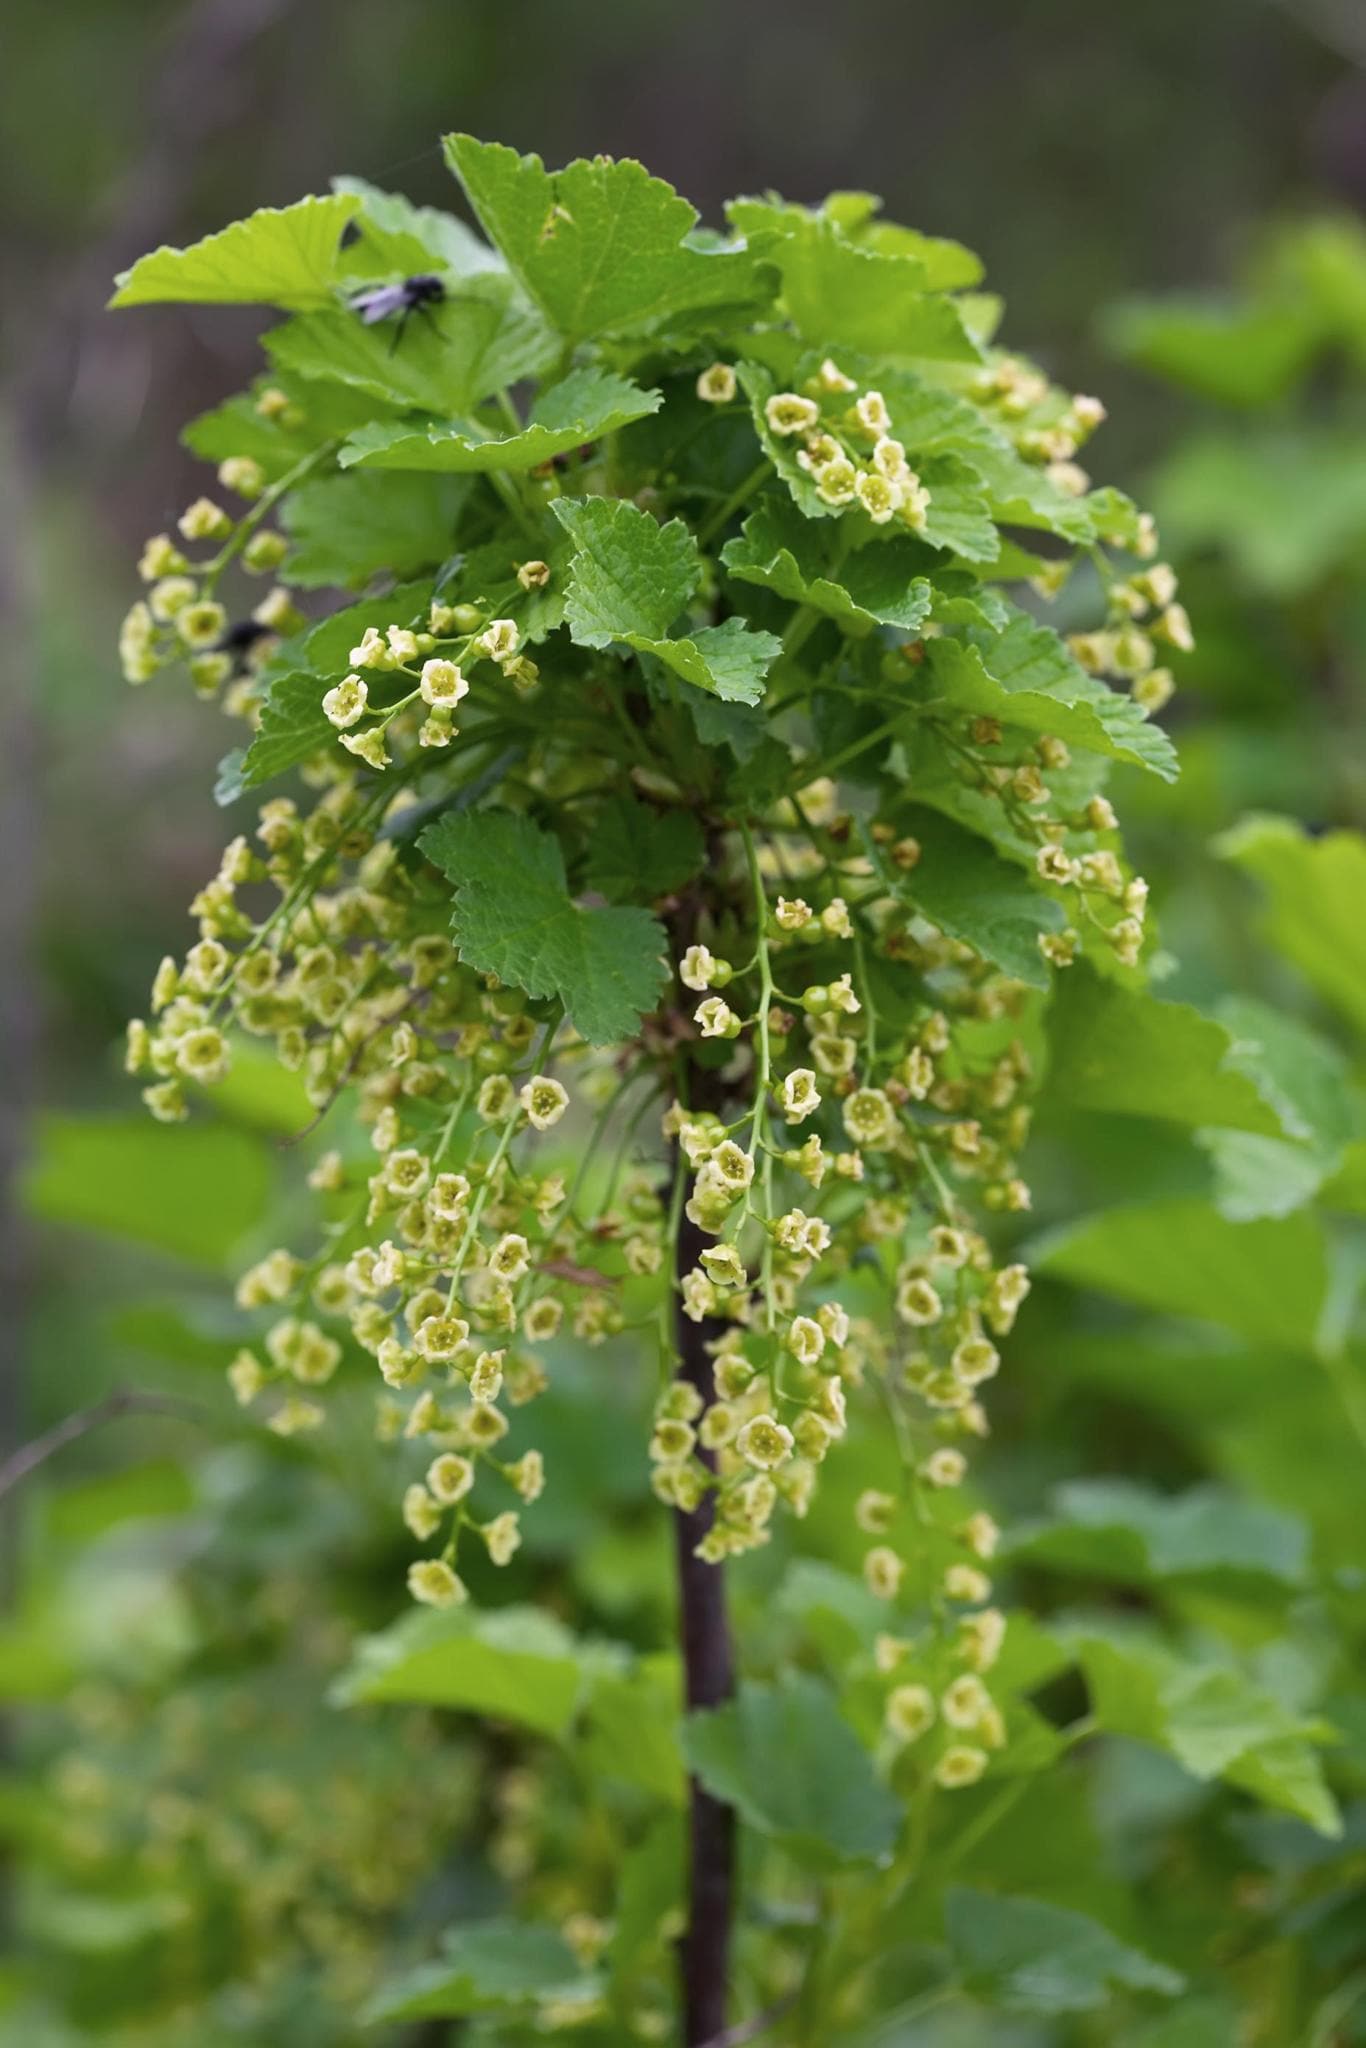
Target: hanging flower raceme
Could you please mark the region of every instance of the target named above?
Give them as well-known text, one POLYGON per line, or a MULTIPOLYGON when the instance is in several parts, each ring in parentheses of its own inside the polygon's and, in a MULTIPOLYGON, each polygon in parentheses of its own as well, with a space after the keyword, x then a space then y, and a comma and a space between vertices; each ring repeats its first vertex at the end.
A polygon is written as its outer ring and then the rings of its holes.
MULTIPOLYGON (((1151 720, 1191 631, 1149 521, 1076 462, 1104 411, 989 342, 978 299, 915 282, 935 346, 896 348, 832 291, 828 347, 780 294, 788 239, 819 231, 839 261, 857 262, 861 229, 847 217, 743 200, 724 251, 685 245, 660 217, 652 269, 607 252, 570 304, 548 232, 507 252, 515 311, 490 339, 484 297, 450 293, 439 319, 473 366, 453 419, 414 421, 405 331, 389 337, 354 314, 349 264, 273 339, 270 377, 191 431, 240 513, 205 496, 146 546, 120 653, 135 683, 177 662, 247 728, 219 794, 258 805, 193 903, 195 942, 162 965, 127 1050, 152 1114, 175 1122, 229 1074, 236 1044, 263 1040, 313 1105, 306 1173, 321 1215, 314 1241, 265 1252, 238 1285, 246 1337, 229 1371, 235 1396, 283 1435, 321 1428, 337 1392, 369 1377, 380 1435, 392 1441, 413 1598, 442 1608, 465 1600, 471 1565, 508 1566, 547 1472, 533 1413, 563 1346, 620 1342, 658 1391, 640 1466, 713 1565, 762 1546, 871 1426, 890 1433, 898 1477, 857 1493, 866 1585, 886 1609, 876 1652, 888 1753, 914 1752, 941 1787, 972 1784, 1006 1737, 989 1679, 1006 1627, 990 1575, 997 1528, 974 1493, 974 1457, 1030 1279, 1009 1244, 1031 1197, 1022 1164, 1049 990, 1079 960, 1120 986, 1141 978, 1147 908, 1103 784, 1114 759, 1170 774, 1171 746, 1151 720), (1041 621, 1066 587, 1068 637, 1041 621), (330 580, 340 604, 315 615, 308 592, 330 580), (363 470, 375 528, 350 513, 363 470), (266 597, 240 596, 242 575, 272 578, 266 597), (509 395, 541 376, 530 414, 509 395), (292 770, 303 788, 255 794, 292 770)), ((125 297, 171 291, 184 257, 128 279, 125 297)), ((482 218, 483 179, 497 166, 466 141, 457 153, 482 218)))

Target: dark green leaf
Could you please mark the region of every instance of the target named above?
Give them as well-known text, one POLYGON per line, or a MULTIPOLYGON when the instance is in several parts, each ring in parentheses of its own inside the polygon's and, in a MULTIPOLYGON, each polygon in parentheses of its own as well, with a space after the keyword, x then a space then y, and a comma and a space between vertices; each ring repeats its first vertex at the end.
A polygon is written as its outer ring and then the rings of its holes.
POLYGON ((614 902, 647 902, 678 888, 698 872, 704 851, 701 830, 692 814, 681 810, 658 811, 628 794, 610 798, 594 816, 584 882, 614 902))
POLYGON ((779 1840, 792 1855, 817 1866, 886 1859, 895 1843, 899 1819, 898 1804, 874 1772, 870 1757, 840 1714, 828 1689, 810 1676, 789 1671, 772 1685, 745 1684, 734 1701, 716 1710, 692 1714, 685 1725, 684 1750, 690 1767, 715 1796, 734 1804, 748 1825, 779 1840))
POLYGON ((624 378, 599 370, 579 370, 544 392, 534 403, 527 426, 514 434, 472 433, 461 423, 432 423, 416 428, 409 422, 380 422, 353 433, 339 455, 340 465, 387 469, 469 472, 528 470, 656 411, 663 401, 659 391, 644 391, 624 378))
POLYGON ((967 1988, 975 1995, 1008 2010, 1041 2014, 1093 2011, 1109 2004, 1114 1994, 1125 1989, 1174 1996, 1185 1987, 1181 1975, 1120 1940, 1098 1922, 1082 1914, 1035 1899, 1003 1896, 954 1888, 945 1903, 948 1942, 967 1988))
POLYGON ((543 1997, 572 1997, 582 1982, 582 1971, 560 1934, 549 1927, 492 1920, 460 1928, 445 1937, 443 1958, 386 1981, 371 1998, 360 2017, 365 2024, 387 2024, 527 2008, 543 1997))
POLYGON ((652 1010, 667 974, 664 929, 642 909, 578 907, 568 891, 563 854, 555 837, 510 811, 484 811, 441 818, 422 835, 421 848, 452 882, 456 892, 452 928, 463 960, 536 997, 558 996, 575 1027, 593 1044, 633 1037, 643 1015, 652 1010))
POLYGON ((281 519, 293 542, 286 573, 290 582, 302 587, 355 586, 381 570, 404 577, 439 562, 452 551, 457 521, 469 490, 468 480, 459 477, 357 472, 306 483, 288 495, 281 519))

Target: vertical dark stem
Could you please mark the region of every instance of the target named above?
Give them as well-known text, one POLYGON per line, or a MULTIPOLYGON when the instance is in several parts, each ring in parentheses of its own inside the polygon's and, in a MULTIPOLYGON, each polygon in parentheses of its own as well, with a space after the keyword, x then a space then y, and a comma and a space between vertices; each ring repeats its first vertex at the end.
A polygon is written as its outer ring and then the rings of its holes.
MULTIPOLYGON (((697 2048, 723 2034, 726 2024, 730 1948, 734 1904, 735 1812, 692 1779, 689 1786, 689 1854, 687 1927, 680 1943, 684 2048, 697 2048)), ((704 1563, 694 1550, 711 1525, 713 1511, 710 1497, 695 1510, 675 1513, 681 1644, 687 1709, 712 1708, 730 1698, 734 1690, 734 1661, 722 1566, 704 1563)), ((674 1314, 680 1378, 697 1389, 708 1404, 714 1396, 712 1363, 705 1346, 717 1329, 684 1316, 676 1296, 674 1314)), ((677 1278, 691 1270, 707 1240, 684 1216, 678 1239, 677 1278)), ((675 1171, 686 1172, 686 1163, 678 1155, 675 1171)), ((707 1463, 715 1463, 711 1453, 701 1452, 707 1463)))

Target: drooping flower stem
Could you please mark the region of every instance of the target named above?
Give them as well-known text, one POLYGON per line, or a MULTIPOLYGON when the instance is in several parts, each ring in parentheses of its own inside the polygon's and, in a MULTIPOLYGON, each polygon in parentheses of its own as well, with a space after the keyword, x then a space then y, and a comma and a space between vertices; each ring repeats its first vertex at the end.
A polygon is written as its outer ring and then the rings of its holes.
MULTIPOLYGON (((696 2048, 725 2031, 734 1895, 735 1809, 712 1796, 694 1777, 689 1784, 687 1923, 680 1944, 684 2048, 696 2048)), ((679 1626, 687 1711, 718 1707, 734 1692, 734 1660, 722 1565, 706 1563, 695 1550, 712 1523, 713 1507, 710 1494, 694 1510, 675 1510, 679 1626)), ((681 1297, 675 1295, 674 1314, 679 1374, 709 1405, 714 1395, 712 1362, 705 1347, 714 1330, 683 1315, 681 1297)), ((681 1220, 676 1253, 676 1280, 694 1268, 707 1239, 686 1216, 681 1220)), ((686 1174, 687 1166, 680 1153, 674 1171, 686 1174)), ((714 1463, 714 1453, 701 1452, 708 1464, 714 1463)))

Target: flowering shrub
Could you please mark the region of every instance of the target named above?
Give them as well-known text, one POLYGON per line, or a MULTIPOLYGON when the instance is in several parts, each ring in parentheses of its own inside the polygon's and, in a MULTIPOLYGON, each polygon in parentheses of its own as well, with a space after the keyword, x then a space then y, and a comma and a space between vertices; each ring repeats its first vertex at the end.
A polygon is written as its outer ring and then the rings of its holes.
MULTIPOLYGON (((446 153, 485 235, 355 182, 135 264, 114 303, 265 301, 290 315, 264 336, 268 371, 186 433, 219 482, 146 546, 121 653, 131 683, 179 670, 247 729, 220 771, 219 801, 255 806, 191 906, 199 936, 162 965, 127 1055, 154 1118, 181 1122, 253 1037, 305 1085, 316 1220, 241 1274, 236 1301, 257 1325, 229 1368, 236 1398, 281 1437, 327 1429, 332 1398, 368 1384, 410 1545, 407 1590, 428 1609, 459 1609, 473 1576, 508 1567, 555 1467, 535 1423, 563 1343, 599 1348, 654 1391, 639 1456, 676 1525, 692 1789, 691 1880, 682 1944, 685 2040, 716 2041, 728 2018, 734 1813, 830 1866, 870 1861, 884 1912, 925 1859, 933 1798, 1028 1770, 1039 1730, 1012 1701, 1030 1661, 1002 1681, 1011 1628, 992 1586, 998 1525, 970 1483, 996 1377, 1031 1280, 1010 1244, 1032 1197, 1022 1170, 1054 984, 1078 978, 1109 1032, 1151 1033, 1145 882, 1130 867, 1105 782, 1112 762, 1171 778, 1176 757, 1156 722, 1192 633, 1150 521, 1077 461, 1104 412, 994 341, 998 312, 967 249, 883 222, 866 196, 733 202, 726 238, 698 232, 688 204, 635 164, 596 159, 548 175, 537 158, 454 136, 446 153), (727 1567, 812 1511, 858 1411, 896 1447, 892 1484, 841 1480, 877 1625, 855 1659, 855 1719, 878 1764, 805 1673, 735 1690, 722 1581, 727 1567), (806 1782, 793 1797, 759 1783, 780 1750, 806 1782)), ((590 1974, 609 1931, 581 1944, 587 1976, 540 2019, 666 2037, 660 1993, 590 1974)), ((805 2027, 835 2028, 882 1938, 864 1902, 800 1992, 805 2027)), ((794 1989, 781 1936, 745 1981, 780 2004, 794 1989)), ((1161 1993, 1173 1974, 1117 1942, 1116 1981, 1161 1993)), ((432 1615, 432 1640, 468 1641, 468 1617, 432 1615)), ((954 1822, 935 1841, 951 1868, 954 1822)))

